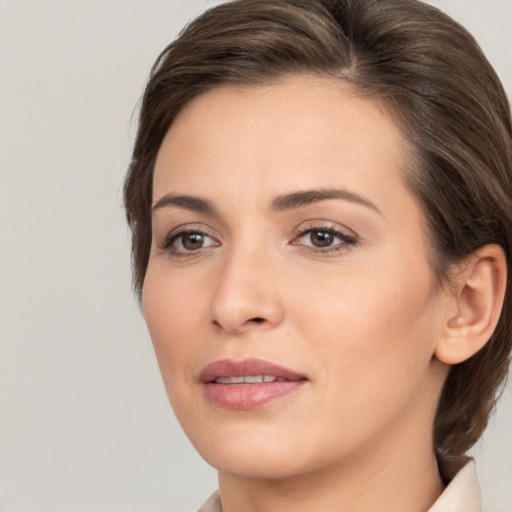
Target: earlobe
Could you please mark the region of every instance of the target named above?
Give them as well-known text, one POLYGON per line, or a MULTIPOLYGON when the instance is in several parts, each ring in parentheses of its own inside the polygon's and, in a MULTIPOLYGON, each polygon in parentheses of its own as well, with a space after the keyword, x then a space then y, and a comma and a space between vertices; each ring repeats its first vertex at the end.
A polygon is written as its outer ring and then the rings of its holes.
POLYGON ((437 359, 444 363, 452 365, 460 363, 468 359, 484 347, 491 336, 497 324, 502 308, 505 294, 507 270, 505 254, 501 246, 491 244, 482 247, 469 256, 459 267, 459 271, 453 281, 453 295, 451 299, 454 306, 447 316, 443 331, 436 345, 435 355, 437 359))

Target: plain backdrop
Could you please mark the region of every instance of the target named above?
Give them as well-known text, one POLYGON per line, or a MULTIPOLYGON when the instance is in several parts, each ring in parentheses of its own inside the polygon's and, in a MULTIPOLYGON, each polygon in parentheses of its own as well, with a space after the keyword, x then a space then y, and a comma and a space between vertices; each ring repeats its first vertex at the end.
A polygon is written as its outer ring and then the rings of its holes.
MULTIPOLYGON (((146 328, 130 289, 129 240, 121 206, 121 186, 134 136, 132 113, 142 91, 151 65, 159 52, 188 20, 214 2, 197 0, 0 0, 0 463, 0 512, 128 512, 195 511, 216 486, 216 475, 193 450, 177 424, 168 405, 146 328)), ((436 3, 466 25, 475 35, 512 93, 512 0, 445 0, 436 3)), ((512 512, 512 390, 510 386, 485 437, 476 452, 487 512, 512 512)))

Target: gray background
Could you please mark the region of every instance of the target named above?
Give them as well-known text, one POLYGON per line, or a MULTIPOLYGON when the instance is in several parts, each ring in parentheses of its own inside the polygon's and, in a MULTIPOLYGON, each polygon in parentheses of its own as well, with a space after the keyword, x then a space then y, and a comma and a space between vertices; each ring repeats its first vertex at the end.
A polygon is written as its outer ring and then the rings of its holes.
MULTIPOLYGON (((199 458, 181 432, 168 406, 148 335, 129 287, 129 244, 121 206, 121 185, 134 135, 133 111, 154 58, 188 20, 213 2, 186 0, 0 0, 0 512, 126 512, 195 511, 216 486, 216 473, 199 458)), ((512 0, 446 0, 435 3, 464 23, 475 34, 512 94, 512 0)), ((512 390, 510 386, 483 442, 476 449, 487 512, 512 512, 512 390)))

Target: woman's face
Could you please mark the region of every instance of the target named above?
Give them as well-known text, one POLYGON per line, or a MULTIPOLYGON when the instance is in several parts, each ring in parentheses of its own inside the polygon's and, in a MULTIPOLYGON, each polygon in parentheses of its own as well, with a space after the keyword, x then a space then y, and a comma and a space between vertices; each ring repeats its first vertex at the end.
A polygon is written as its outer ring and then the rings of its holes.
POLYGON ((342 83, 314 77, 294 77, 266 87, 226 86, 206 93, 192 101, 178 116, 163 141, 155 166, 152 246, 143 292, 143 308, 169 398, 183 428, 203 458, 225 473, 254 477, 292 476, 322 468, 418 448, 417 443, 431 444, 430 429, 445 370, 432 356, 442 329, 444 297, 429 266, 423 216, 415 199, 401 180, 409 148, 388 114, 372 101, 353 96, 342 83))

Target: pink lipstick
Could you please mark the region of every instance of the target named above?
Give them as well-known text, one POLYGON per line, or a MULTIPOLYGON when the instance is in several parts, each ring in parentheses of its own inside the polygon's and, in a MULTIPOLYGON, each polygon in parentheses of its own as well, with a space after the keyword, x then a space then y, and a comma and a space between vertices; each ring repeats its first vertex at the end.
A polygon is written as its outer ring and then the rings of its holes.
POLYGON ((297 391, 307 382, 306 376, 270 362, 258 359, 253 358, 237 361, 227 359, 216 361, 208 365, 200 372, 199 379, 204 387, 205 397, 213 404, 224 408, 231 409, 249 410, 261 407, 271 401, 297 391))

